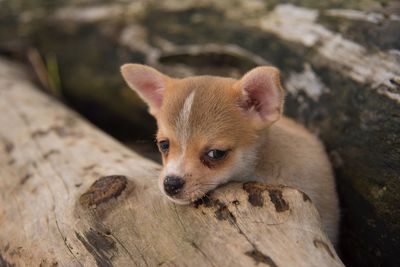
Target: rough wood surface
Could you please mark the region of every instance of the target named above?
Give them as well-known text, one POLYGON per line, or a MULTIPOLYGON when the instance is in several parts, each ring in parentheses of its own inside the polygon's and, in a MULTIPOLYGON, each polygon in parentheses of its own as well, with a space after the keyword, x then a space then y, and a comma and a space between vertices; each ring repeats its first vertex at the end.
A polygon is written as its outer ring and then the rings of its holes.
MULTIPOLYGON (((374 90, 383 95, 400 103, 400 94, 396 92, 397 86, 392 80, 400 75, 399 64, 399 51, 394 50, 386 51, 380 51, 372 53, 360 44, 346 39, 339 33, 332 32, 317 22, 319 11, 300 7, 288 4, 278 6, 270 13, 261 19, 261 28, 268 32, 272 32, 284 40, 300 44, 307 48, 314 48, 315 55, 309 59, 315 61, 316 65, 328 67, 357 82, 369 85, 374 90)), ((329 9, 326 13, 332 15, 329 9)), ((338 14, 337 10, 333 14, 338 14)))
POLYGON ((167 0, 163 1, 145 0, 130 1, 122 0, 68 0, 64 1, 27 1, 21 5, 13 1, 0 1, 0 52, 20 56, 25 54, 27 46, 36 48, 44 61, 35 60, 34 53, 28 53, 33 65, 40 71, 43 64, 48 71, 48 84, 59 84, 56 90, 48 89, 56 96, 61 96, 82 114, 126 144, 142 148, 139 152, 159 157, 151 148, 155 123, 146 111, 146 107, 124 83, 119 72, 120 65, 127 62, 148 63, 171 75, 183 76, 208 74, 237 77, 260 62, 267 61, 281 69, 284 86, 287 90, 285 114, 301 122, 322 139, 334 163, 341 206, 341 234, 339 246, 341 257, 347 266, 400 266, 400 209, 396 209, 400 200, 400 77, 400 0, 287 0, 284 4, 277 0, 262 1, 258 0, 167 0))
POLYGON ((190 206, 177 206, 168 201, 160 194, 156 184, 158 165, 137 155, 98 130, 76 114, 34 88, 20 68, 4 59, 0 60, 0 266, 218 266, 343 266, 335 250, 321 229, 319 215, 307 196, 297 190, 285 187, 274 187, 255 183, 231 184, 215 191, 206 198, 190 206))

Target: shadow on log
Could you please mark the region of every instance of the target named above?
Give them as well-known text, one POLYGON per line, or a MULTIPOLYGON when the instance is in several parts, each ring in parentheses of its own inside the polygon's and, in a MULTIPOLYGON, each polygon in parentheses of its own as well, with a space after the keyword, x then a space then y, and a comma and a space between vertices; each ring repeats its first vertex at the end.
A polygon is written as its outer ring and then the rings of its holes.
POLYGON ((321 230, 320 218, 314 206, 305 194, 293 188, 252 183, 233 183, 216 190, 192 205, 178 206, 165 199, 157 189, 157 176, 160 166, 139 156, 100 131, 63 105, 36 90, 21 68, 6 60, 0 59, 0 219, 0 264, 7 266, 175 266, 251 266, 255 265, 278 266, 343 266, 332 245, 321 230))

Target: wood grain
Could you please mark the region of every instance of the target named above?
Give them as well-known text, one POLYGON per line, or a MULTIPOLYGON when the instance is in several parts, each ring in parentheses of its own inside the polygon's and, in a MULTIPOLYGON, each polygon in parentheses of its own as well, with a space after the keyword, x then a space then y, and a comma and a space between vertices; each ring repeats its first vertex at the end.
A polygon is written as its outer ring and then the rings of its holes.
POLYGON ((42 93, 30 82, 20 67, 4 59, 0 60, 0 266, 257 266, 343 266, 333 247, 322 230, 319 215, 308 197, 296 189, 252 183, 232 183, 217 190, 193 205, 177 206, 162 196, 157 187, 157 176, 160 166, 136 154, 99 130, 62 104, 42 93))

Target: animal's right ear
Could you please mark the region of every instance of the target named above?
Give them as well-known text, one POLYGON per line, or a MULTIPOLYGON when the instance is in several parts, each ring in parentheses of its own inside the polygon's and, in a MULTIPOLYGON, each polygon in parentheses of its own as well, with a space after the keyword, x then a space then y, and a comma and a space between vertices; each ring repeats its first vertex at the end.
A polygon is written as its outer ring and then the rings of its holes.
POLYGON ((129 87, 136 91, 141 98, 148 104, 149 108, 149 112, 155 117, 161 107, 163 101, 163 97, 167 82, 169 78, 165 75, 159 72, 153 68, 143 65, 139 64, 124 64, 121 68, 121 72, 124 79, 127 83, 129 87))

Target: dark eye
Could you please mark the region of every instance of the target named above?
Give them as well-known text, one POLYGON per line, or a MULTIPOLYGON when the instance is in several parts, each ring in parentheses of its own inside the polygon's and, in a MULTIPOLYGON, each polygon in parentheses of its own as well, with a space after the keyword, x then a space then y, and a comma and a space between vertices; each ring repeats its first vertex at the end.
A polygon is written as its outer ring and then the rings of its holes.
POLYGON ((207 153, 206 151, 206 156, 209 160, 214 161, 221 160, 225 158, 228 152, 227 150, 220 150, 215 149, 211 150, 210 149, 207 153))
POLYGON ((167 152, 168 152, 169 148, 169 141, 167 140, 161 140, 163 141, 159 141, 158 144, 160 151, 164 153, 167 152))

